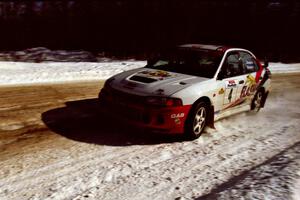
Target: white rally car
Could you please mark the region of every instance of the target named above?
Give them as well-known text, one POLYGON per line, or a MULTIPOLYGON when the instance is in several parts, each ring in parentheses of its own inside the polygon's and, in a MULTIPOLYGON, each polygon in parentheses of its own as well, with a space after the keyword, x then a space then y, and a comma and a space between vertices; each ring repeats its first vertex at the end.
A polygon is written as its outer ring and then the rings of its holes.
POLYGON ((187 44, 179 46, 176 50, 162 54, 155 58, 150 59, 145 67, 124 72, 109 78, 99 94, 99 99, 103 108, 109 113, 116 117, 127 121, 135 125, 149 129, 152 131, 164 133, 183 133, 192 138, 196 138, 200 136, 206 126, 214 127, 214 121, 240 111, 243 108, 257 111, 264 106, 267 97, 270 90, 270 72, 267 67, 267 63, 261 64, 253 54, 248 50, 237 48, 231 48, 222 46, 195 44, 187 44))

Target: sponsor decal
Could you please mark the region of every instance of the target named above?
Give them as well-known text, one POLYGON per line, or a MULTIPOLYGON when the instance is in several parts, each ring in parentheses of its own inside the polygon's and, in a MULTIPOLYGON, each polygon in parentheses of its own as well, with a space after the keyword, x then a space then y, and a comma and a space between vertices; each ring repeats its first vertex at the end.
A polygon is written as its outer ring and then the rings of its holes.
POLYGON ((241 92, 238 99, 237 97, 237 99, 233 101, 232 96, 232 89, 234 88, 231 88, 231 90, 228 95, 228 101, 229 105, 224 109, 230 108, 241 104, 244 102, 245 102, 246 98, 254 94, 257 88, 256 80, 254 79, 256 78, 251 75, 248 75, 246 78, 246 83, 242 88, 241 92))
POLYGON ((252 85, 256 84, 256 81, 254 77, 250 74, 251 75, 248 75, 246 80, 246 84, 252 85))
POLYGON ((183 113, 180 113, 176 114, 171 114, 171 118, 174 119, 178 118, 182 118, 186 115, 183 113))
POLYGON ((224 99, 223 104, 229 104, 233 102, 236 98, 236 94, 238 89, 238 87, 228 87, 230 88, 226 88, 224 94, 224 99))
POLYGON ((169 72, 161 70, 153 71, 148 70, 144 71, 140 72, 140 73, 150 77, 156 77, 161 78, 170 77, 171 75, 169 72))
POLYGON ((175 118, 174 120, 175 124, 181 124, 181 120, 179 118, 175 118))
POLYGON ((235 80, 228 80, 230 81, 226 81, 226 88, 230 88, 238 86, 237 85, 235 80))
POLYGON ((231 103, 232 97, 233 89, 232 87, 228 95, 228 99, 229 103, 231 103))
POLYGON ((251 61, 247 60, 249 61, 246 61, 246 66, 248 67, 252 67, 253 69, 254 65, 254 62, 250 60, 251 61))
POLYGON ((246 81, 246 85, 244 86, 243 87, 241 91, 240 98, 241 98, 252 95, 256 90, 257 87, 255 77, 251 76, 253 75, 248 75, 246 81))
POLYGON ((224 88, 221 88, 218 93, 220 95, 224 94, 225 91, 224 88))
POLYGON ((181 125, 181 121, 180 118, 182 118, 186 115, 183 113, 178 113, 176 114, 171 114, 171 118, 174 119, 175 124, 179 125, 180 123, 181 125))
POLYGON ((226 107, 223 109, 227 109, 241 104, 244 103, 245 99, 246 98, 240 98, 230 104, 226 107))
POLYGON ((242 98, 243 97, 249 96, 255 92, 256 90, 256 85, 251 85, 249 86, 243 86, 242 90, 241 91, 240 97, 242 98))

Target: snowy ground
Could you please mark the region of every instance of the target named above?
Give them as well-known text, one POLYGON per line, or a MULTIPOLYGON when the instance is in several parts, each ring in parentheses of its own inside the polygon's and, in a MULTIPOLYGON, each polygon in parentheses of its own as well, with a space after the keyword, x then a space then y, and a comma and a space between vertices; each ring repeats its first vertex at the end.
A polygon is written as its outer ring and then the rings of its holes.
POLYGON ((233 199, 238 199, 242 197, 246 199, 291 199, 291 197, 295 200, 299 200, 300 198, 299 191, 300 193, 300 176, 297 172, 300 168, 300 144, 298 143, 289 148, 268 160, 249 171, 238 176, 218 187, 208 195, 202 198, 203 200, 216 199, 222 200, 233 199), (296 178, 299 181, 295 181, 296 178))
MULTIPOLYGON (((144 61, 124 61, 120 62, 104 62, 100 63, 80 62, 58 62, 42 63, 8 62, 0 62, 0 85, 30 84, 35 83, 54 83, 70 81, 104 80, 113 75, 124 71, 136 68, 145 66, 146 62, 144 61)), ((270 63, 270 70, 274 73, 285 73, 300 72, 300 64, 292 64, 274 63, 270 63)))
MULTIPOLYGON (((193 141, 155 142, 151 136, 138 137, 145 133, 130 136, 131 131, 123 127, 110 126, 104 130, 105 123, 95 117, 95 109, 78 106, 84 104, 78 99, 95 98, 90 88, 84 88, 65 86, 65 90, 59 90, 52 85, 28 91, 21 88, 23 93, 19 93, 20 88, 0 88, 0 148, 0 199, 198 199, 288 199, 299 200, 300 177, 299 170, 300 114, 299 101, 300 97, 298 76, 291 73, 300 71, 300 64, 292 64, 270 63, 272 74, 289 72, 291 75, 274 77, 272 88, 266 107, 258 114, 244 113, 216 122, 216 130, 209 129, 198 139, 193 141), (73 100, 73 107, 64 102, 73 100), (81 92, 82 96, 73 97, 81 92), (46 116, 42 121, 41 115, 46 116), (52 130, 51 126, 58 128, 52 130)), ((28 63, 0 62, 0 85, 4 85, 100 80, 122 71, 144 66, 146 62, 126 62, 96 63, 28 63)), ((95 83, 96 91, 99 83, 95 83)))
POLYGON ((80 62, 61 62, 39 63, 15 62, 0 62, 0 85, 30 84, 35 83, 55 83, 71 81, 103 80, 108 78, 113 75, 124 71, 144 66, 146 62, 128 61, 122 62, 104 62, 100 63, 80 62))

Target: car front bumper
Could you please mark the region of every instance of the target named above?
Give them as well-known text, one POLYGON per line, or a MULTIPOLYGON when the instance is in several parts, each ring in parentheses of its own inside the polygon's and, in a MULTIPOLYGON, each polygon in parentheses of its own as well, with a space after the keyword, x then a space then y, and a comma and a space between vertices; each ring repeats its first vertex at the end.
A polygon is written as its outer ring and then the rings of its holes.
POLYGON ((100 108, 103 112, 103 114, 108 115, 112 117, 139 128, 146 129, 152 132, 164 133, 169 134, 180 134, 184 132, 184 125, 191 107, 190 105, 171 107, 150 107, 146 105, 136 105, 114 101, 113 100, 107 101, 100 98, 100 108))

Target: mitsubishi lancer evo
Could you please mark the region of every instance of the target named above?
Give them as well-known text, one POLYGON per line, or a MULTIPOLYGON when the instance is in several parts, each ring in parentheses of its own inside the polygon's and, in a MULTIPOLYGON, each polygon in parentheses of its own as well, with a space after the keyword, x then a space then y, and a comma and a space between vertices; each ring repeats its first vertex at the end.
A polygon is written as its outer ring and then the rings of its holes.
POLYGON ((206 126, 214 127, 214 121, 227 116, 237 113, 243 108, 253 112, 257 112, 264 107, 271 86, 270 74, 267 61, 263 64, 257 59, 253 53, 245 49, 214 45, 192 44, 186 44, 180 46, 173 50, 166 53, 162 53, 156 57, 149 59, 145 67, 123 72, 112 77, 107 80, 99 95, 100 102, 106 113, 111 115, 119 120, 124 120, 136 126, 148 129, 151 131, 163 133, 177 133, 184 134, 190 138, 198 138, 201 134, 206 126))

